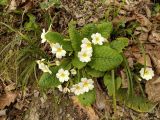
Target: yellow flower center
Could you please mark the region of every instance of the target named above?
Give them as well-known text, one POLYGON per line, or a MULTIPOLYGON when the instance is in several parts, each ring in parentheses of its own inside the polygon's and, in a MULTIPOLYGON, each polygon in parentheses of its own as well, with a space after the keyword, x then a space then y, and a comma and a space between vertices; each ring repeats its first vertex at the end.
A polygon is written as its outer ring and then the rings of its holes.
POLYGON ((64 77, 65 77, 65 74, 63 73, 59 76, 64 77))
POLYGON ((84 57, 87 57, 87 54, 85 53, 84 52, 82 56, 84 57))
POLYGON ((97 37, 95 38, 97 42, 99 41, 99 37, 97 37))
POLYGON ((91 43, 87 43, 87 47, 90 48, 91 47, 91 43))
POLYGON ((146 75, 150 74, 149 73, 149 71, 145 70, 144 73, 146 75))
POLYGON ((85 87, 87 87, 89 85, 88 82, 84 82, 83 85, 85 87))
POLYGON ((62 50, 62 48, 58 48, 57 51, 57 52, 61 52, 62 50))

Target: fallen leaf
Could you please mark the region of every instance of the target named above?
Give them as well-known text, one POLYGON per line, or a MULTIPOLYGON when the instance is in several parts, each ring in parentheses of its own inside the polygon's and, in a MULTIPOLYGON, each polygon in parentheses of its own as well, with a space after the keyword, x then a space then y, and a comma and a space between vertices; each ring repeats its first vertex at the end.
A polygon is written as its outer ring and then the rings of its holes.
POLYGON ((154 64, 154 68, 156 69, 156 73, 160 75, 160 57, 159 50, 160 52, 160 47, 157 47, 151 50, 150 49, 146 51, 149 53, 149 54, 153 64, 154 64))
POLYGON ((15 89, 16 88, 16 84, 14 83, 11 84, 5 87, 5 92, 8 92, 15 89))
POLYGON ((152 23, 143 15, 138 13, 135 13, 135 16, 138 22, 143 26, 146 26, 150 31, 152 23))
POLYGON ((149 32, 149 30, 145 27, 139 26, 141 27, 137 27, 136 30, 136 31, 143 32, 141 31, 145 32, 149 32))
POLYGON ((160 20, 160 14, 159 12, 156 16, 156 18, 159 22, 160 20))
POLYGON ((128 88, 128 85, 126 73, 125 74, 124 70, 121 70, 120 73, 122 80, 122 88, 128 88))
POLYGON ((72 99, 74 105, 77 106, 84 111, 86 111, 84 112, 88 114, 87 115, 89 118, 89 120, 99 120, 99 119, 98 115, 97 115, 92 107, 88 106, 82 106, 77 97, 74 96, 70 98, 72 99))
POLYGON ((154 55, 150 55, 154 65, 156 69, 156 71, 159 75, 160 73, 160 59, 157 59, 154 55))
POLYGON ((145 65, 148 67, 152 67, 151 60, 149 55, 145 55, 145 59, 144 56, 142 56, 136 61, 139 63, 143 65, 147 64, 145 65))
POLYGON ((8 10, 8 11, 12 11, 16 10, 17 6, 16 0, 11 0, 8 10))
POLYGON ((123 22, 124 23, 125 23, 135 20, 135 17, 134 16, 130 17, 120 16, 115 17, 112 21, 113 25, 116 26, 118 24, 123 22))
POLYGON ((148 18, 152 17, 151 16, 151 11, 147 5, 145 7, 145 11, 148 18))
POLYGON ((0 116, 0 120, 6 120, 7 117, 5 116, 0 116))
POLYGON ((157 31, 152 31, 150 35, 149 36, 148 40, 152 43, 155 43, 159 45, 160 43, 159 44, 160 40, 160 33, 156 32, 157 31))
POLYGON ((5 107, 10 105, 10 104, 14 102, 17 96, 18 95, 14 92, 7 92, 7 93, 1 96, 0 97, 0 109, 4 109, 5 107))
POLYGON ((126 60, 128 61, 129 67, 133 68, 133 66, 134 62, 132 57, 130 57, 126 60))
POLYGON ((106 106, 106 99, 105 95, 104 95, 102 90, 99 85, 97 81, 95 79, 95 84, 96 98, 96 107, 100 110, 104 109, 106 106))
POLYGON ((22 110, 22 109, 24 106, 25 105, 21 102, 17 102, 14 106, 16 109, 21 110, 22 110))
POLYGON ((151 80, 147 81, 146 85, 145 86, 145 92, 147 93, 148 97, 148 99, 154 102, 159 102, 160 100, 160 93, 159 95, 160 91, 160 77, 158 76, 156 77, 155 77, 151 80))
POLYGON ((6 114, 6 110, 8 109, 3 109, 5 110, 0 110, 0 116, 5 116, 6 114))
POLYGON ((32 106, 29 110, 29 111, 28 115, 27 112, 24 118, 24 120, 39 120, 38 108, 37 110, 36 106, 32 106))
POLYGON ((148 33, 141 32, 141 33, 138 38, 140 42, 141 41, 144 42, 142 41, 147 41, 148 37, 148 33))

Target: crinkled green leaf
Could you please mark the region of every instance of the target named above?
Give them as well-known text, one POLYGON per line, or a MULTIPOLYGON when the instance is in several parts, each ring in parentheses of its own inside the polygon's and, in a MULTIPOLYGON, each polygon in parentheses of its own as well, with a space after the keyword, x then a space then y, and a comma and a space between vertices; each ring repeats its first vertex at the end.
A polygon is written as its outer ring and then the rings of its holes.
POLYGON ((102 22, 98 24, 97 25, 97 32, 101 33, 103 37, 108 38, 110 35, 112 31, 113 27, 111 22, 102 22))
POLYGON ((81 62, 78 57, 76 52, 75 55, 73 59, 72 60, 72 65, 77 68, 80 69, 81 69, 85 66, 86 66, 87 63, 81 62))
POLYGON ((111 48, 112 48, 118 51, 119 53, 122 52, 123 49, 127 46, 128 46, 129 40, 126 38, 120 37, 122 38, 118 38, 110 43, 111 48))
POLYGON ((94 33, 98 33, 97 32, 102 34, 103 37, 108 38, 109 37, 111 33, 113 28, 112 27, 112 23, 110 22, 102 22, 98 24, 92 24, 94 23, 86 25, 81 29, 81 33, 83 37, 85 37, 89 39, 91 39, 91 35, 94 33))
POLYGON ((154 108, 155 106, 156 105, 152 103, 145 98, 139 96, 135 96, 133 97, 128 99, 126 102, 127 107, 128 107, 138 112, 151 112, 154 108))
POLYGON ((108 71, 113 69, 119 66, 123 60, 122 56, 115 50, 111 48, 108 46, 103 45, 101 46, 97 45, 93 47, 93 53, 91 61, 89 64, 90 67, 96 70, 101 71, 108 71))
POLYGON ((153 103, 149 101, 145 98, 141 96, 136 96, 128 97, 127 94, 127 89, 122 88, 118 90, 117 96, 121 103, 125 104, 126 106, 138 112, 150 112, 155 108, 156 104, 157 103, 153 103))
POLYGON ((79 31, 78 33, 78 29, 77 31, 73 22, 72 21, 69 25, 69 31, 68 29, 69 33, 69 38, 70 36, 72 46, 75 51, 80 51, 81 49, 81 47, 80 47, 82 43, 81 42, 83 38, 81 37, 79 31))
MULTIPOLYGON (((108 92, 108 93, 111 97, 113 94, 113 84, 111 74, 110 76, 107 72, 104 77, 104 83, 107 88, 108 92)), ((117 77, 115 81, 115 85, 116 91, 120 88, 121 84, 122 81, 120 77, 117 77)))
POLYGON ((93 69, 89 67, 87 67, 86 70, 87 74, 91 75, 93 77, 102 77, 104 74, 104 72, 93 69))
POLYGON ((88 24, 86 25, 80 30, 83 37, 84 38, 92 39, 91 38, 91 36, 92 34, 97 32, 97 28, 95 24, 88 24))
POLYGON ((85 93, 78 96, 77 95, 78 98, 81 103, 82 104, 86 106, 89 106, 95 102, 96 96, 95 90, 91 90, 91 91, 85 93))
POLYGON ((56 73, 58 72, 58 67, 53 67, 52 69, 51 67, 52 74, 48 73, 43 73, 39 81, 39 86, 44 89, 53 88, 59 85, 60 83, 59 81, 56 77, 56 73))
POLYGON ((63 68, 63 69, 67 70, 71 69, 71 59, 67 58, 64 58, 61 62, 59 68, 63 68))
POLYGON ((72 49, 71 42, 69 41, 64 40, 64 38, 60 33, 54 32, 47 32, 47 34, 45 36, 49 43, 57 43, 61 44, 64 50, 68 51, 72 51, 72 49))
POLYGON ((38 28, 38 26, 36 22, 36 17, 34 15, 30 14, 28 14, 29 20, 29 22, 26 22, 25 25, 25 30, 29 31, 33 30, 37 30, 38 28))

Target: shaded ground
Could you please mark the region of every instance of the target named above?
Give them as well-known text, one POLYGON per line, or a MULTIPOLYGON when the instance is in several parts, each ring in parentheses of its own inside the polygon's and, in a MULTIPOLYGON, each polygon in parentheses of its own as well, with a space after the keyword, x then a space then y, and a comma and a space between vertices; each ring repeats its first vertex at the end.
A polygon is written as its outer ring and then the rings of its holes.
MULTIPOLYGON (((115 27, 117 27, 117 34, 129 37, 130 39, 130 44, 125 53, 128 59, 130 67, 133 68, 134 62, 142 62, 142 51, 139 46, 138 41, 144 44, 144 47, 148 56, 148 64, 155 68, 156 74, 155 78, 145 84, 146 89, 145 93, 151 101, 158 102, 160 101, 159 90, 159 85, 160 81, 159 79, 160 70, 159 72, 160 64, 159 48, 160 42, 160 14, 154 10, 155 4, 151 1, 142 1, 142 0, 131 2, 128 1, 124 3, 118 1, 113 3, 110 1, 104 2, 93 0, 82 1, 76 0, 61 0, 62 4, 58 7, 52 6, 47 10, 42 10, 39 6, 39 1, 26 0, 25 2, 20 1, 16 1, 16 5, 8 4, 7 7, 3 6, 0 6, 0 21, 5 23, 13 28, 15 28, 22 33, 26 34, 40 42, 40 34, 42 28, 48 28, 49 21, 46 15, 50 15, 53 21, 52 29, 67 35, 67 28, 69 21, 73 20, 77 21, 77 27, 81 27, 87 23, 94 22, 101 20, 107 20, 112 21, 115 27), (35 20, 39 27, 40 28, 36 28, 38 35, 35 35, 25 27, 29 20, 28 15, 31 14, 35 16, 35 20)), ((16 86, 15 84, 18 80, 17 76, 20 71, 17 65, 16 60, 19 51, 26 43, 21 41, 22 38, 18 36, 19 33, 11 31, 4 25, 0 24, 0 48, 1 54, 0 59, 2 60, 0 66, 0 102, 1 100, 0 106, 3 110, 0 110, 0 119, 5 120, 6 118, 9 120, 83 120, 90 119, 94 120, 99 119, 110 119, 113 117, 112 102, 110 101, 105 103, 107 107, 103 110, 99 110, 96 103, 92 108, 85 108, 78 103, 72 96, 62 94, 57 91, 49 90, 46 95, 44 93, 40 92, 35 79, 29 79, 28 85, 21 90, 21 86, 16 86), (9 43, 11 43, 6 49, 2 49, 9 43)), ((160 110, 159 105, 150 113, 138 113, 123 106, 118 105, 116 114, 114 115, 115 119, 123 119, 128 120, 132 119, 145 120, 156 120, 160 119, 160 110)), ((127 87, 125 81, 122 86, 127 87)), ((98 102, 99 103, 103 102, 101 98, 98 102)), ((105 99, 109 100, 108 95, 105 99)), ((100 98, 104 97, 100 94, 100 98)))

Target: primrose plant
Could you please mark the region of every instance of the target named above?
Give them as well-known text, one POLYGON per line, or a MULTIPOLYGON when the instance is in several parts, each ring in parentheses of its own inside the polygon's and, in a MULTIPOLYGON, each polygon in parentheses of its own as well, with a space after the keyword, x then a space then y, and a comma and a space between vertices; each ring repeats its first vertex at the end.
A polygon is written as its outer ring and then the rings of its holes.
POLYGON ((77 96, 81 103, 85 105, 91 105, 95 100, 95 96, 94 81, 98 78, 102 78, 112 70, 119 67, 123 60, 123 58, 121 54, 124 47, 128 45, 128 39, 123 37, 117 38, 109 43, 111 33, 113 28, 111 22, 103 22, 95 24, 87 24, 82 28, 76 29, 74 21, 69 24, 69 31, 68 29, 69 36, 65 37, 59 33, 50 31, 45 32, 45 29, 41 35, 43 45, 46 41, 50 45, 50 49, 52 54, 50 58, 46 60, 45 59, 37 60, 39 67, 44 73, 42 75, 39 81, 39 86, 45 89, 50 88, 57 88, 61 91, 65 93, 69 92, 77 96))

